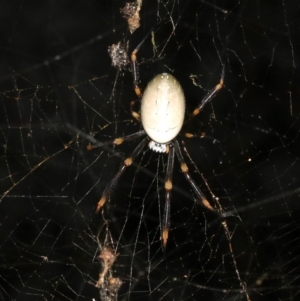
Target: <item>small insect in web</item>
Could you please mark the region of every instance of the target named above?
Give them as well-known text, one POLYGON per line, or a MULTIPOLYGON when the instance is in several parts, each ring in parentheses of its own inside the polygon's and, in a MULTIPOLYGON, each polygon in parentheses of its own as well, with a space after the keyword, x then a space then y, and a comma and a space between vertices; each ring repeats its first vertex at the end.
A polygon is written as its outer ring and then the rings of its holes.
MULTIPOLYGON (((99 212, 109 198, 114 187, 123 173, 132 163, 147 145, 153 152, 164 153, 168 155, 167 166, 165 180, 165 204, 163 218, 161 224, 161 238, 163 247, 165 248, 168 240, 170 224, 170 209, 172 185, 172 178, 175 154, 180 164, 181 170, 195 193, 200 204, 209 210, 223 215, 221 209, 217 209, 212 206, 190 175, 188 168, 181 151, 182 147, 176 138, 183 126, 185 115, 185 99, 182 87, 176 78, 172 75, 168 73, 162 73, 155 76, 148 84, 144 92, 142 92, 139 86, 139 76, 137 60, 137 53, 146 38, 135 48, 131 55, 131 60, 133 76, 133 86, 140 103, 140 113, 134 110, 135 101, 131 102, 131 113, 134 118, 142 123, 143 130, 124 137, 117 138, 111 141, 97 143, 88 145, 87 149, 91 150, 104 145, 119 145, 126 141, 132 140, 143 136, 147 136, 138 145, 127 159, 124 160, 116 174, 105 189, 97 205, 96 212, 99 212)), ((210 102, 217 93, 224 86, 224 67, 223 69, 219 83, 206 94, 192 113, 192 118, 200 113, 206 104, 210 102)), ((191 137, 191 134, 186 134, 186 137, 191 137)))

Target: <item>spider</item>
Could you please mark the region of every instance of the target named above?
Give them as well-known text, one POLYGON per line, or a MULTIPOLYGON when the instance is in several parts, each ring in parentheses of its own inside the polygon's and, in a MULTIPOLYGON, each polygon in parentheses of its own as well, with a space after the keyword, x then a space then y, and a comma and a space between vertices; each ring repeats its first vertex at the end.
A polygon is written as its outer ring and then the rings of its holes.
MULTIPOLYGON (((172 186, 172 178, 175 154, 180 164, 181 170, 192 188, 198 199, 204 207, 211 211, 222 213, 220 209, 215 209, 210 203, 190 175, 187 165, 184 160, 181 149, 181 146, 176 138, 183 126, 185 114, 185 99, 182 87, 177 79, 172 75, 168 73, 162 73, 155 76, 148 84, 143 94, 139 86, 139 79, 137 59, 137 53, 144 41, 144 39, 134 50, 131 55, 131 61, 133 76, 133 84, 135 92, 139 99, 141 107, 141 113, 134 111, 133 106, 135 101, 131 102, 131 113, 134 118, 142 123, 143 130, 124 137, 117 138, 113 140, 93 145, 89 144, 87 148, 90 150, 104 145, 105 144, 119 145, 126 141, 147 135, 138 145, 129 157, 123 161, 118 171, 106 187, 97 205, 96 212, 98 213, 104 205, 112 192, 114 187, 123 173, 132 163, 145 147, 147 143, 149 148, 155 152, 164 153, 168 154, 167 166, 165 180, 165 205, 161 228, 161 237, 163 248, 165 248, 168 240, 170 223, 170 206, 172 186)), ((198 115, 207 103, 211 101, 212 99, 223 86, 224 82, 224 67, 223 69, 219 83, 206 94, 192 113, 192 117, 198 115)), ((190 137, 190 135, 185 136, 190 137)))

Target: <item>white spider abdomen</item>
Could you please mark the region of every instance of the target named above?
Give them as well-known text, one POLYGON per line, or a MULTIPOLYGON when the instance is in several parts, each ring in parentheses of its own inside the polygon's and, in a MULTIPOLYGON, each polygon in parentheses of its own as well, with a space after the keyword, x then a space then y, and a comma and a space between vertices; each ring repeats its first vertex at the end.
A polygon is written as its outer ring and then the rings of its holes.
POLYGON ((177 136, 183 125, 185 113, 185 97, 181 85, 173 75, 166 73, 162 73, 154 77, 148 84, 144 92, 141 103, 141 121, 144 129, 148 136, 155 142, 163 144, 168 143, 177 136))

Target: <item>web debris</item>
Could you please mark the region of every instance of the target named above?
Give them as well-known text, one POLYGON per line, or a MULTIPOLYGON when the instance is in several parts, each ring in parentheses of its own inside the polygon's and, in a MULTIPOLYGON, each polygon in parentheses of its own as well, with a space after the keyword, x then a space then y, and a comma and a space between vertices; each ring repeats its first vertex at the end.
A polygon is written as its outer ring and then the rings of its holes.
POLYGON ((104 247, 98 257, 99 260, 102 260, 102 265, 103 271, 99 274, 99 278, 96 283, 95 286, 100 289, 100 297, 102 301, 117 301, 118 296, 118 292, 122 284, 122 282, 120 278, 113 277, 111 269, 113 265, 119 254, 115 254, 115 252, 109 247, 104 247))
POLYGON ((137 29, 140 27, 140 17, 139 12, 141 8, 142 4, 142 0, 138 0, 135 2, 127 2, 124 7, 125 8, 121 8, 120 11, 124 19, 125 18, 127 20, 128 24, 128 28, 131 34, 137 29))
POLYGON ((130 63, 128 55, 128 42, 126 43, 119 42, 116 44, 112 44, 112 45, 108 47, 108 52, 110 57, 112 61, 112 66, 117 67, 120 69, 122 69, 130 63))

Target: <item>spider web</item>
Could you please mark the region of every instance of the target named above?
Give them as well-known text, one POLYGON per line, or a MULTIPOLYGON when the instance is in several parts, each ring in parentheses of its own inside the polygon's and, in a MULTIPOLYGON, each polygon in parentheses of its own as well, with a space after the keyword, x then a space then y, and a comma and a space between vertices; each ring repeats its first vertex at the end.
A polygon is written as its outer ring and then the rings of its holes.
POLYGON ((0 300, 279 300, 297 300, 300 291, 299 268, 299 134, 299 2, 295 0, 265 1, 142 1, 140 13, 140 27, 131 35, 120 10, 126 3, 122 1, 22 1, 1 4, 1 125, 0 278, 0 300), (107 47, 119 42, 128 43, 129 53, 149 34, 137 55, 142 90, 153 76, 161 72, 170 72, 179 80, 185 93, 188 112, 192 112, 207 91, 219 82, 223 66, 225 66, 225 86, 199 115, 185 123, 183 131, 192 133, 199 137, 188 139, 181 135, 177 138, 185 143, 184 157, 194 180, 214 206, 221 205, 227 216, 224 220, 197 204, 191 188, 180 171, 179 163, 175 161, 171 207, 171 223, 167 249, 163 251, 160 238, 160 229, 164 206, 164 179, 167 157, 146 149, 120 179, 100 214, 95 215, 95 208, 105 187, 116 173, 123 159, 128 157, 140 140, 133 140, 116 147, 105 145, 92 151, 87 151, 87 145, 95 140, 103 142, 137 132, 142 126, 131 117, 130 102, 136 99, 130 65, 122 70, 112 67, 107 47))

